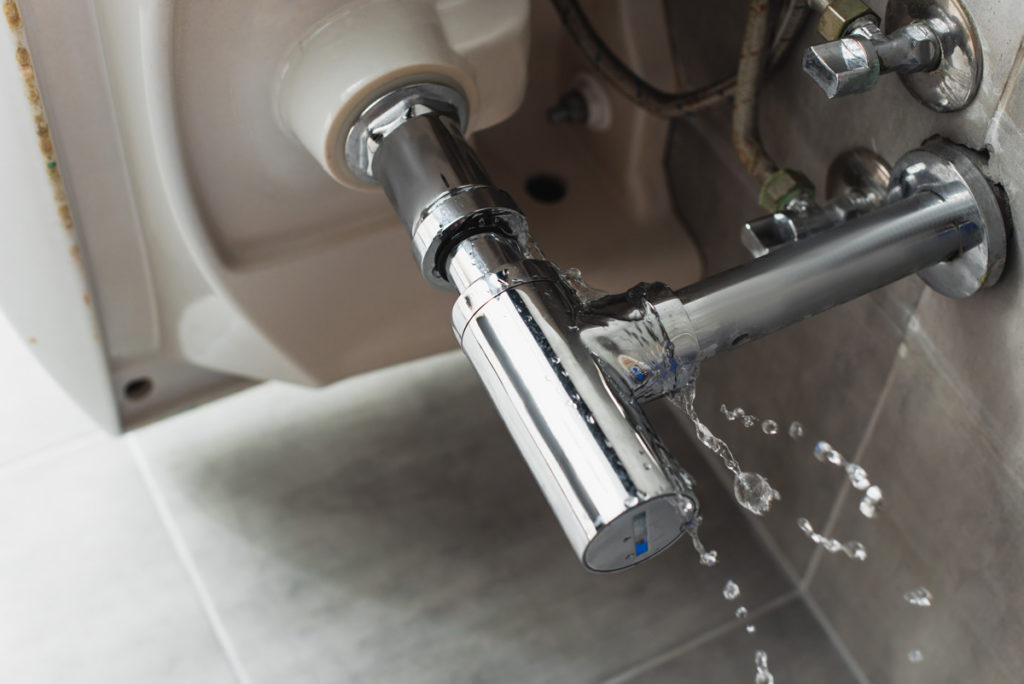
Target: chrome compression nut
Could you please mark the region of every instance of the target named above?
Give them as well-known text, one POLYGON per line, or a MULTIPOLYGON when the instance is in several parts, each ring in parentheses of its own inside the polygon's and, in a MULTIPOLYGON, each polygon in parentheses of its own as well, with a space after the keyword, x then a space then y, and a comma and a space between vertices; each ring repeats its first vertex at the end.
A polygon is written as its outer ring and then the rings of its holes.
POLYGON ((526 220, 511 197, 492 183, 463 136, 468 116, 466 100, 457 90, 440 84, 418 84, 398 89, 376 100, 365 109, 345 138, 345 159, 354 174, 361 179, 382 187, 411 235, 413 253, 426 280, 441 289, 454 289, 446 271, 447 258, 459 242, 474 234, 493 233, 520 240, 527 232, 526 220))

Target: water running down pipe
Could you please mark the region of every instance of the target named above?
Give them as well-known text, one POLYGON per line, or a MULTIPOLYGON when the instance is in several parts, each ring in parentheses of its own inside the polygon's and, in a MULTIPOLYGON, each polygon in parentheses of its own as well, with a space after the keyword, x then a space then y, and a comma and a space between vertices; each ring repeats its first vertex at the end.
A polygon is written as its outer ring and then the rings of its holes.
POLYGON ((608 572, 624 569, 653 557, 699 523, 700 513, 691 478, 668 454, 640 407, 642 401, 690 389, 700 360, 820 312, 920 269, 928 283, 945 294, 964 297, 998 280, 1005 251, 1005 230, 999 202, 970 157, 953 146, 937 143, 907 155, 895 165, 888 206, 675 293, 662 284, 641 284, 622 294, 584 301, 556 266, 532 257, 525 220, 509 196, 493 187, 461 133, 455 107, 433 109, 437 99, 458 103, 459 93, 434 86, 406 86, 372 103, 346 139, 346 150, 372 151, 347 157, 383 187, 413 236, 414 251, 427 278, 459 292, 452 318, 454 333, 484 384, 581 561, 591 571, 608 572))

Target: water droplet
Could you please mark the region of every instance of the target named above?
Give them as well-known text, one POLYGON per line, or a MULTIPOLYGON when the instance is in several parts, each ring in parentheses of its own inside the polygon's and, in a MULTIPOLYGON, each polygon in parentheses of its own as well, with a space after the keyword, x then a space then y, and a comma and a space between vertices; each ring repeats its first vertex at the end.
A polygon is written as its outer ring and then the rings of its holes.
POLYGON ((790 425, 788 431, 789 436, 794 440, 797 440, 803 437, 805 433, 804 427, 801 423, 797 421, 793 421, 790 425))
POLYGON ((746 631, 751 634, 755 632, 757 630, 756 629, 755 625, 751 624, 750 624, 746 626, 746 631))
POLYGON ((723 596, 729 601, 736 599, 740 593, 740 588, 733 580, 728 580, 723 589, 723 596))
POLYGON ((708 551, 699 539, 698 530, 701 520, 698 516, 693 520, 684 528, 686 533, 690 535, 694 548, 699 555, 699 561, 702 566, 709 567, 716 565, 718 556, 717 551, 713 550, 708 551))
POLYGON ((820 441, 814 446, 814 457, 821 462, 826 463, 826 462, 837 466, 842 464, 844 460, 840 453, 833 448, 828 442, 820 441))
POLYGON ((650 470, 652 469, 652 465, 649 463, 645 463, 644 462, 643 467, 646 470, 650 470))
POLYGON ((865 494, 860 502, 859 507, 861 514, 868 518, 873 518, 877 516, 877 511, 880 506, 883 496, 881 489, 876 485, 872 485, 866 489, 865 494))
POLYGON ((918 649, 914 649, 907 653, 908 660, 912 663, 919 663, 923 661, 923 656, 922 652, 918 649))
POLYGON ((624 501, 624 505, 629 508, 631 508, 639 504, 639 497, 633 496, 628 498, 624 501))
POLYGON ((767 435, 776 435, 779 430, 778 424, 774 420, 766 419, 761 423, 762 432, 767 435))
POLYGON ((741 606, 735 611, 735 615, 737 619, 744 619, 748 616, 748 611, 745 606, 741 606))
POLYGON ((756 671, 755 684, 774 684, 774 677, 768 668, 767 653, 762 650, 755 651, 755 661, 756 671))
POLYGON ((734 493, 737 500, 742 506, 757 515, 762 515, 770 510, 772 501, 781 499, 780 495, 770 484, 767 479, 758 473, 740 472, 734 480, 734 493))
POLYGON ((926 588, 922 586, 907 591, 904 595, 904 600, 912 605, 922 607, 928 607, 932 605, 933 594, 926 588))
POLYGON ((843 545, 844 552, 851 558, 856 560, 863 561, 867 559, 867 554, 866 549, 862 543, 858 541, 852 541, 843 545))
POLYGON ((838 552, 842 547, 842 544, 837 540, 833 538, 822 538, 820 542, 824 549, 829 552, 832 553, 838 552))
POLYGON ((848 477, 851 484, 855 489, 864 490, 871 486, 867 473, 861 466, 853 463, 846 463, 845 468, 848 477))
POLYGON ((813 528, 809 521, 805 518, 800 518, 797 522, 798 527, 808 536, 812 535, 814 532, 813 528))
POLYGON ((742 417, 742 423, 745 428, 750 428, 754 426, 757 422, 757 417, 747 414, 742 417))

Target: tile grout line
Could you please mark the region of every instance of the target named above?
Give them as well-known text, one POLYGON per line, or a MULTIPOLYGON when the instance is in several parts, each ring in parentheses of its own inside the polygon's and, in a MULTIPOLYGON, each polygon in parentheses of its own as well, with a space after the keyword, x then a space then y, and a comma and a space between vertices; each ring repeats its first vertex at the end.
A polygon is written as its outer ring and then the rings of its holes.
POLYGON ((251 680, 243 667, 239 656, 222 621, 190 551, 186 545, 183 537, 169 510, 166 500, 157 487, 155 479, 144 458, 136 439, 132 434, 123 438, 128 447, 149 496, 164 528, 170 539, 173 548, 195 591, 202 609, 237 681, 241 684, 251 684, 251 680))
MULTIPOLYGON (((744 622, 733 619, 699 635, 648 659, 644 663, 632 666, 618 674, 602 680, 602 684, 624 684, 649 671, 673 659, 720 637, 743 626, 744 622)), ((779 608, 794 600, 801 599, 798 591, 791 590, 766 603, 749 614, 748 618, 745 622, 750 623, 779 608)))
MULTIPOLYGON (((879 395, 875 406, 852 460, 856 464, 860 464, 867 449, 881 416, 896 375, 899 358, 896 354, 888 372, 885 383, 879 395)), ((826 521, 822 534, 830 537, 833 533, 844 504, 849 497, 850 487, 844 482, 837 497, 834 501, 826 521)), ((807 592, 823 556, 824 550, 819 546, 815 550, 800 582, 799 587, 802 592, 807 592)), ((902 339, 900 344, 904 343, 902 339)))
POLYGON ((843 661, 860 684, 871 684, 871 680, 867 676, 857 660, 849 649, 817 602, 807 591, 799 590, 800 600, 805 605, 843 661))
MULTIPOLYGON (((856 658, 811 593, 810 586, 823 558, 824 550, 817 546, 808 563, 803 576, 797 585, 800 597, 850 670, 861 684, 870 684, 870 680, 866 675, 856 658)), ((876 429, 893 384, 900 358, 898 351, 894 356, 871 416, 866 426, 854 456, 853 463, 860 464, 876 429)), ((832 535, 844 503, 849 498, 849 489, 844 482, 833 504, 826 522, 823 534, 832 535)), ((899 345, 904 345, 910 333, 909 319, 913 319, 917 312, 924 293, 918 297, 900 339, 899 345)))

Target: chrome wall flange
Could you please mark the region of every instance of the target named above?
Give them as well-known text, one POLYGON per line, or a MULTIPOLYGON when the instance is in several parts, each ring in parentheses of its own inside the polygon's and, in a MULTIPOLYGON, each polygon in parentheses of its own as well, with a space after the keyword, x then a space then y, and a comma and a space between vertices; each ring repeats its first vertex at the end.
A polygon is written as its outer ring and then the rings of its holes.
POLYGON ((898 159, 893 169, 888 201, 893 202, 922 191, 929 191, 948 201, 961 201, 966 208, 959 221, 963 243, 960 253, 947 260, 924 269, 918 274, 931 288, 950 298, 965 298, 995 284, 1002 274, 1006 256, 1006 220, 997 194, 979 168, 980 157, 964 148, 945 141, 934 140, 898 159))
POLYGON ((888 0, 885 13, 885 30, 890 32, 916 21, 928 23, 940 41, 942 56, 938 67, 931 71, 901 73, 900 77, 905 86, 922 104, 938 112, 953 112, 964 108, 972 102, 981 83, 983 66, 981 43, 973 21, 960 0, 888 0))

